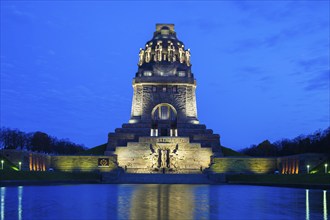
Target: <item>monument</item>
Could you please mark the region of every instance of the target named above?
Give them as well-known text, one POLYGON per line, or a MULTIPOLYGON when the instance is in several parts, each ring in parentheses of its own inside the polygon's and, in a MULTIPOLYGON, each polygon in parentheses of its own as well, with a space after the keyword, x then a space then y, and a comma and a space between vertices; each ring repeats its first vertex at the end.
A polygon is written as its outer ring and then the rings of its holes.
POLYGON ((199 173, 210 166, 213 158, 222 156, 220 142, 220 136, 199 122, 197 115, 196 96, 196 81, 191 69, 192 65, 190 59, 191 55, 189 49, 185 49, 184 43, 177 39, 173 24, 157 24, 153 38, 147 42, 144 49, 140 48, 138 66, 138 70, 133 80, 133 95, 130 121, 108 135, 108 141, 105 155, 109 156, 113 155, 117 156, 118 165, 130 173, 199 173))

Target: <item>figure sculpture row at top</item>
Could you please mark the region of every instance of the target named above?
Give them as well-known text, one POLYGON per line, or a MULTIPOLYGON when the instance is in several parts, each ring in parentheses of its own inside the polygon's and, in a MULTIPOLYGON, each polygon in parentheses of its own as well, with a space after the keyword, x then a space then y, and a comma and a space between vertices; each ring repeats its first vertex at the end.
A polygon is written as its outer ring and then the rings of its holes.
POLYGON ((190 49, 186 50, 183 49, 183 45, 179 46, 178 50, 177 52, 172 42, 168 41, 168 45, 167 50, 162 45, 162 41, 158 41, 154 51, 154 53, 149 45, 146 45, 146 49, 144 51, 141 47, 140 49, 139 56, 139 61, 138 65, 141 66, 144 62, 149 63, 153 57, 153 60, 157 62, 164 61, 174 62, 178 60, 181 64, 182 63, 186 62, 187 66, 191 66, 190 59, 190 49))

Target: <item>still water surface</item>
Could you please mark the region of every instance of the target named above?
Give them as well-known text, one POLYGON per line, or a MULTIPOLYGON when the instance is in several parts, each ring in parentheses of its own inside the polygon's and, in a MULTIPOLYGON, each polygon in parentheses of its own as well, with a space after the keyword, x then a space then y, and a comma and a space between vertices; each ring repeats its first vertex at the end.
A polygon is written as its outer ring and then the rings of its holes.
POLYGON ((26 186, 12 187, 0 187, 0 220, 11 219, 89 219, 308 219, 318 219, 329 220, 329 191, 257 186, 227 185, 160 185, 156 184, 138 185, 127 184, 121 185, 87 185, 26 186))

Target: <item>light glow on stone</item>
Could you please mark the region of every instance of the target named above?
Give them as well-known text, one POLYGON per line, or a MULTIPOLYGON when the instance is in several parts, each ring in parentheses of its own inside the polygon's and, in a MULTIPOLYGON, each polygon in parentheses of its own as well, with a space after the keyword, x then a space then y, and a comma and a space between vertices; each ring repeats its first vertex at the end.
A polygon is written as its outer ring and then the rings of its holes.
POLYGON ((131 124, 137 123, 139 121, 135 119, 130 119, 129 122, 131 124))

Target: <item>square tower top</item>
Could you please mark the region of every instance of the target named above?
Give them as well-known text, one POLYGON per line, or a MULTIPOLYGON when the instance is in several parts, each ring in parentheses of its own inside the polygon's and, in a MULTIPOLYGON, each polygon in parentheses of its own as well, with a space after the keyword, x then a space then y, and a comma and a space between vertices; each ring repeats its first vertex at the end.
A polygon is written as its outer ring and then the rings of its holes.
POLYGON ((156 32, 162 31, 160 30, 167 27, 171 32, 174 32, 174 24, 166 24, 160 23, 162 24, 156 24, 156 32))

